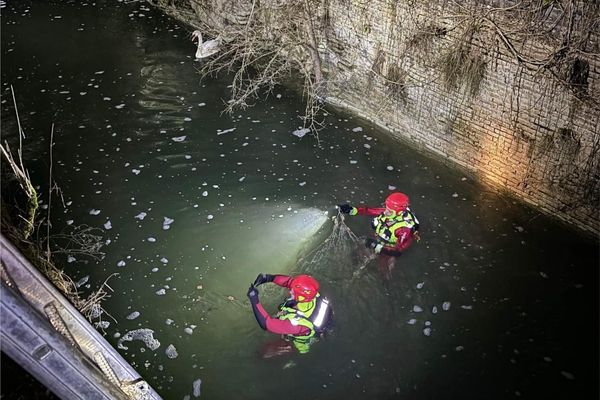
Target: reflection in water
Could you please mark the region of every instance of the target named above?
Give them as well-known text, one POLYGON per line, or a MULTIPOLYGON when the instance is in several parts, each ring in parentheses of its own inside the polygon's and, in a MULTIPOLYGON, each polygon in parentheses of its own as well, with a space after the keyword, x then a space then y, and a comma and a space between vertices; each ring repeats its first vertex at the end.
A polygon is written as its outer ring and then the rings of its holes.
MULTIPOLYGON (((3 140, 15 141, 14 112, 6 94, 13 83, 27 138, 25 159, 42 193, 47 175, 47 131, 56 122, 54 173, 68 207, 53 211, 53 228, 59 233, 68 223, 103 229, 105 259, 100 262, 65 256, 63 267, 81 284, 84 295, 116 271, 120 276, 109 283, 115 292, 105 305, 117 321, 104 329, 115 348, 126 333, 149 328, 161 345, 153 351, 140 340, 126 341, 127 350, 119 350, 166 399, 181 399, 200 391, 205 399, 311 398, 478 398, 503 399, 512 396, 582 398, 596 379, 598 326, 589 322, 590 315, 597 315, 598 243, 551 222, 533 210, 489 192, 461 174, 392 141, 371 124, 329 111, 319 147, 310 135, 296 136, 303 104, 294 93, 278 87, 276 96, 231 116, 221 114, 227 93, 226 81, 199 81, 190 52, 188 30, 139 2, 10 2, 3 11, 2 58, 2 108, 3 140), (259 272, 293 274, 307 271, 319 279, 322 294, 332 299, 335 310, 335 331, 305 355, 262 360, 258 351, 270 336, 256 327, 245 292, 259 272), (375 204, 395 189, 408 194, 420 219, 422 239, 399 257, 389 279, 383 279, 362 240, 372 232, 364 220, 339 220, 333 205, 348 202, 375 204)), ((261 289, 261 301, 272 310, 286 293, 279 287, 261 289)))

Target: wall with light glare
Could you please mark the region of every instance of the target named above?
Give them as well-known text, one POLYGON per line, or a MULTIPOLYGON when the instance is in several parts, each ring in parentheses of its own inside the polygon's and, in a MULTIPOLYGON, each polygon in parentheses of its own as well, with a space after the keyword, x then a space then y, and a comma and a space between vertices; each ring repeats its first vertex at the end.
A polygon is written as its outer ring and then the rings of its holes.
MULTIPOLYGON (((398 139, 448 160, 469 171, 483 182, 514 196, 567 223, 596 234, 600 234, 600 56, 599 32, 600 4, 582 1, 566 2, 525 0, 518 2, 471 0, 452 2, 441 0, 400 1, 390 0, 306 0, 317 35, 329 101, 377 123, 398 139)), ((250 15, 267 9, 271 19, 285 0, 269 0, 242 2, 231 0, 158 0, 185 9, 204 23, 221 28, 246 23, 250 15)), ((287 21, 283 14, 278 20, 287 21)))

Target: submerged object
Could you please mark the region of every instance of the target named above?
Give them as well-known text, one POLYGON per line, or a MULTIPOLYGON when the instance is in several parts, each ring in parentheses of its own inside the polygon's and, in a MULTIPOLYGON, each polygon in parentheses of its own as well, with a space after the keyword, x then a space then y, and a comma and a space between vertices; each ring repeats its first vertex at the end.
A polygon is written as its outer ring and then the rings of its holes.
POLYGON ((199 30, 195 30, 192 34, 192 42, 196 39, 198 40, 197 50, 194 56, 198 59, 206 58, 216 53, 220 50, 221 39, 218 37, 214 39, 203 42, 202 34, 199 30))

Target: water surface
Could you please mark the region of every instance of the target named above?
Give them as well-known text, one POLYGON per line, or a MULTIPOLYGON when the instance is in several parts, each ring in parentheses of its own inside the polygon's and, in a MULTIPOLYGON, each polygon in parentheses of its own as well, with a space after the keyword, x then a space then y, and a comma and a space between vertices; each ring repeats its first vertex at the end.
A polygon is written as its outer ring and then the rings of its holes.
MULTIPOLYGON (((192 382, 202 379, 202 399, 330 399, 363 398, 443 399, 567 398, 582 398, 598 393, 598 241, 552 221, 520 203, 480 186, 470 177, 394 141, 370 123, 330 109, 319 142, 312 136, 297 137, 291 133, 301 126, 302 100, 293 90, 278 87, 271 97, 231 116, 221 113, 228 97, 227 78, 200 81, 188 28, 140 2, 12 1, 2 11, 2 140, 18 142, 10 86, 14 88, 25 137, 24 158, 41 193, 47 193, 49 137, 54 123, 53 175, 64 196, 64 209, 54 197, 51 216, 55 235, 81 225, 96 228, 105 243, 102 261, 75 254, 59 258, 75 281, 89 277, 81 288, 84 295, 108 278, 114 294, 104 305, 113 318, 103 331, 114 346, 126 332, 142 328, 152 329, 161 346, 153 351, 139 341, 122 343, 129 349, 118 350, 165 399, 181 399, 193 394, 192 382), (258 328, 244 293, 259 272, 284 273, 311 272, 335 306, 336 332, 306 355, 261 359, 261 347, 275 337, 258 328), (334 205, 345 202, 379 205, 391 190, 406 191, 421 223, 423 240, 399 258, 389 277, 380 272, 375 261, 363 268, 355 255, 324 246, 333 229, 334 205), (165 352, 173 344, 179 356, 170 359, 165 352), (322 249, 318 262, 309 264, 315 249, 322 249)), ((263 285, 260 298, 273 311, 285 292, 263 285)), ((346 218, 347 224, 358 237, 369 235, 369 221, 363 217, 346 218)))

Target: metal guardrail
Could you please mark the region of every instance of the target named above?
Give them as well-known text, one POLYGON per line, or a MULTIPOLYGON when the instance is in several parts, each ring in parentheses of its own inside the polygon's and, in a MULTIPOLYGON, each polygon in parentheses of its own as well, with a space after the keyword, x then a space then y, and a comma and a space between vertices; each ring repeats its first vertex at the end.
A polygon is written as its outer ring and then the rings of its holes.
POLYGON ((0 234, 0 251, 3 279, 0 295, 2 310, 0 314, 0 334, 2 350, 62 399, 140 399, 157 400, 162 399, 140 376, 135 370, 74 307, 4 236, 0 234))

